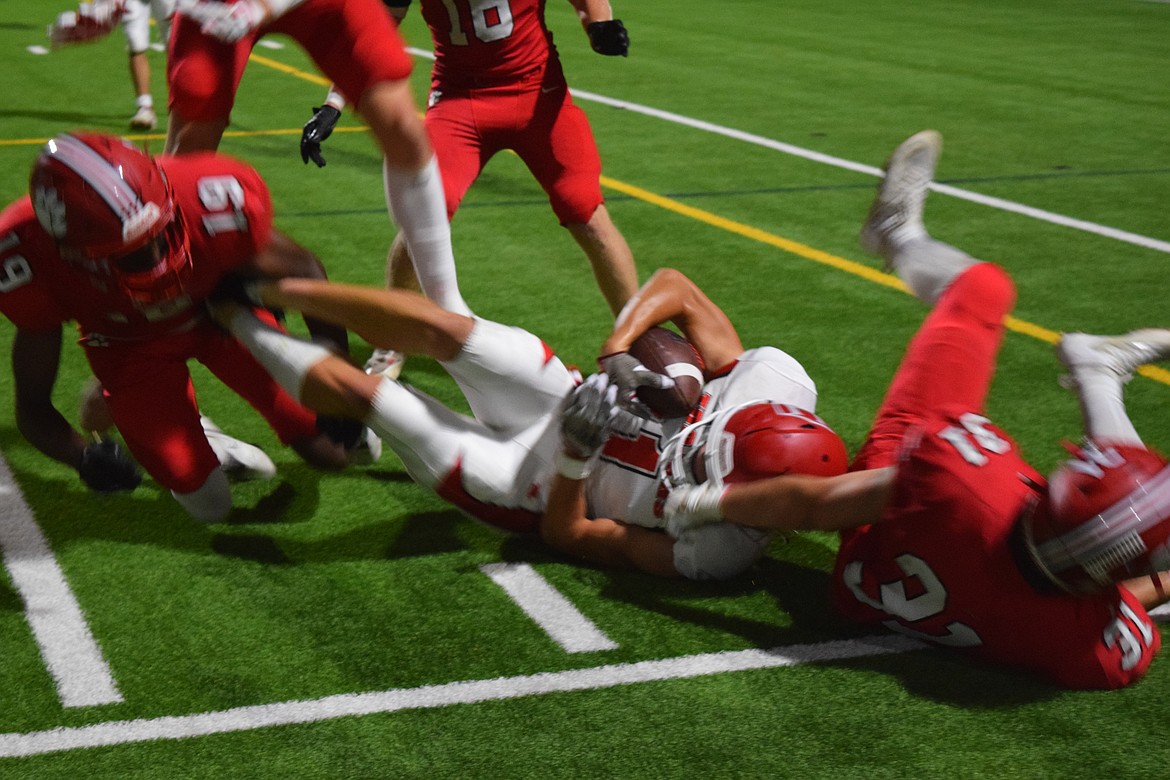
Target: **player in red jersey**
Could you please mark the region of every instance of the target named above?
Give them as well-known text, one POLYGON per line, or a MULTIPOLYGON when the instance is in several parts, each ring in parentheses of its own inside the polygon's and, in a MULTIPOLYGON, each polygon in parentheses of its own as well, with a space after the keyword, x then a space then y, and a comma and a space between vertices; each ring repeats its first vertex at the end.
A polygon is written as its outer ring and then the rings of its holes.
POLYGON ((1141 678, 1162 642, 1145 608, 1165 600, 1170 560, 1166 539, 1170 532, 1170 473, 1165 460, 1145 448, 1124 411, 1121 387, 1138 365, 1170 356, 1170 330, 1142 330, 1118 338, 1066 333, 1057 349, 1080 395, 1088 441, 1046 481, 1024 461, 1013 441, 984 416, 984 404, 1015 288, 1003 270, 929 237, 922 222, 923 203, 942 146, 939 134, 924 130, 895 150, 861 236, 864 248, 883 256, 915 295, 934 307, 912 342, 848 476, 854 483, 783 478, 720 489, 692 485, 672 493, 665 508, 672 524, 685 527, 719 519, 767 528, 842 530, 832 587, 833 602, 851 619, 967 651, 985 660, 1035 672, 1072 688, 1116 688, 1141 678))
MULTIPOLYGON (((13 350, 17 424, 23 435, 44 454, 77 469, 88 486, 100 492, 133 489, 138 480, 136 467, 110 442, 88 443, 53 406, 51 395, 56 380, 64 322, 76 321, 91 369, 104 386, 108 408, 131 453, 148 473, 197 518, 210 523, 223 519, 231 508, 227 471, 242 466, 263 474, 273 468, 262 452, 227 437, 200 419, 186 361, 197 359, 264 415, 279 437, 312 465, 329 469, 346 465, 346 452, 318 430, 316 416, 283 392, 240 344, 224 334, 207 316, 202 301, 226 272, 324 277, 319 261, 312 255, 272 237, 272 210, 268 191, 256 170, 228 157, 211 154, 153 159, 116 136, 61 134, 47 144, 33 166, 29 195, 16 200, 0 214, 0 311, 17 326, 13 350)), ((341 343, 344 331, 311 323, 317 334, 341 343)))
POLYGON ((240 79, 254 44, 267 33, 283 33, 297 41, 364 119, 383 155, 384 187, 392 220, 398 225, 413 256, 425 267, 423 282, 429 294, 454 309, 466 310, 455 283, 455 270, 441 178, 435 157, 411 92, 408 78, 413 67, 392 18, 379 0, 179 0, 168 59, 170 97, 167 151, 174 154, 216 149, 227 126, 240 79))
MULTIPOLYGON (((421 11, 432 34, 435 58, 425 123, 442 174, 448 216, 453 217, 466 193, 491 158, 502 150, 512 150, 523 160, 547 194, 555 215, 587 255, 602 293, 615 315, 638 288, 634 259, 628 245, 608 214, 600 187, 601 161, 586 115, 571 99, 552 35, 544 21, 545 0, 420 0, 421 11)), ((571 0, 596 53, 626 57, 630 40, 622 21, 614 19, 608 0, 571 0)), ((319 144, 331 133, 345 101, 333 89, 305 127, 301 145, 302 158, 324 166, 319 144)), ((417 289, 405 242, 397 238, 388 256, 387 279, 391 287, 417 289)), ((378 350, 367 368, 394 377, 401 368, 401 356, 378 350)), ((399 20, 404 16, 411 0, 385 0, 399 20)), ((422 289, 446 308, 461 310, 432 295, 424 257, 422 289)))

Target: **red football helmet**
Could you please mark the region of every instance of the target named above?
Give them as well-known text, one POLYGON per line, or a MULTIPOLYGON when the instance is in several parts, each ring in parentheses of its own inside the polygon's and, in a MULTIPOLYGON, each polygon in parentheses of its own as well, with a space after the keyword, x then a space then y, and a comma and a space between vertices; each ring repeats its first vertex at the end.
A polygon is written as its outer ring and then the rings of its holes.
POLYGON ((1074 593, 1096 593, 1123 580, 1170 568, 1170 470, 1167 459, 1143 446, 1116 445, 1088 442, 1051 474, 1047 494, 1022 517, 1024 539, 1031 558, 1045 576, 1063 590, 1074 593))
POLYGON ((659 460, 660 477, 673 486, 702 484, 710 481, 717 485, 752 481, 790 473, 820 476, 835 476, 846 472, 848 461, 846 447, 840 437, 817 415, 797 407, 781 404, 752 402, 718 412, 697 423, 688 425, 668 441, 659 460))
POLYGON ((171 189, 161 169, 149 156, 123 139, 98 133, 61 134, 48 142, 34 164, 29 188, 40 225, 57 240, 64 257, 123 289, 133 299, 147 304, 179 297, 190 266, 189 241, 174 204, 171 189))

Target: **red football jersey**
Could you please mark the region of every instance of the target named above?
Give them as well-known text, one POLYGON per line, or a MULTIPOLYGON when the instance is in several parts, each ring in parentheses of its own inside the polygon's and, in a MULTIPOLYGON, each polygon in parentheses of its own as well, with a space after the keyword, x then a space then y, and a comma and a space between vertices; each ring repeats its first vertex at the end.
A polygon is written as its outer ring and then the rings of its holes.
POLYGON ((552 35, 544 21, 545 0, 421 0, 421 12, 430 29, 434 45, 435 63, 432 82, 436 88, 448 87, 467 88, 505 83, 541 69, 548 63, 556 68, 555 76, 563 81, 552 35))
POLYGON ((114 283, 63 259, 50 235, 39 225, 28 196, 21 198, 0 213, 0 311, 22 329, 46 329, 74 319, 86 340, 135 340, 184 331, 192 320, 203 316, 201 302, 228 270, 251 261, 268 242, 272 228, 272 208, 268 189, 254 168, 222 155, 207 153, 157 159, 173 190, 176 211, 190 237, 191 263, 184 272, 182 296, 162 303, 146 304, 133 300, 114 283))
POLYGON ((1141 678, 1160 646, 1160 634, 1141 605, 1121 586, 1093 598, 1039 593, 1023 576, 1013 557, 1011 536, 1018 516, 1043 479, 1024 461, 1013 441, 981 415, 950 408, 935 415, 906 435, 893 498, 879 523, 843 533, 834 573, 833 599, 845 616, 863 623, 880 623, 896 631, 944 645, 962 648, 986 660, 1030 670, 1073 688, 1116 688, 1141 678))

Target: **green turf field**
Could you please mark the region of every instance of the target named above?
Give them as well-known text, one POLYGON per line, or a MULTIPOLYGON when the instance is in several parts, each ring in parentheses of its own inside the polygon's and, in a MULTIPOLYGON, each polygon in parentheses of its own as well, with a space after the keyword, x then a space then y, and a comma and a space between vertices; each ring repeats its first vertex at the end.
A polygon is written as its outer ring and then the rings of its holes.
MULTIPOLYGON (((851 628, 829 613, 824 592, 836 542, 815 534, 778 543, 749 575, 727 584, 678 583, 584 567, 467 519, 411 483, 392 453, 373 466, 323 477, 280 448, 260 418, 203 372, 195 374, 201 406, 230 433, 265 447, 281 469, 276 481, 238 485, 233 523, 200 527, 151 481, 129 495, 98 497, 22 441, 13 421, 10 370, 0 371, 0 514, 0 778, 393 778, 482 777, 1117 778, 1166 776, 1170 659, 1156 660, 1147 679, 1125 692, 1076 693, 851 628), (524 612, 505 587, 513 584, 576 621, 561 636, 524 612)), ((1060 460, 1059 440, 1080 434, 1075 398, 1059 387, 1051 342, 1061 330, 1114 331, 1169 323, 1164 303, 1170 236, 1169 3, 1137 0, 847 0, 614 2, 633 39, 628 60, 593 55, 567 3, 549 0, 548 15, 579 103, 588 111, 604 159, 608 207, 635 252, 643 279, 659 266, 680 267, 727 310, 747 345, 776 344, 801 359, 821 388, 820 411, 856 449, 923 309, 857 248, 856 236, 885 155, 910 133, 933 126, 947 143, 926 217, 934 235, 1011 270, 1020 291, 989 409, 1042 471, 1060 460)), ((274 191, 278 226, 320 254, 334 279, 378 285, 393 230, 385 215, 378 154, 352 115, 326 145, 327 168, 303 167, 297 150, 300 128, 326 89, 299 49, 278 37, 281 48, 256 48, 223 149, 259 167, 274 191)), ((539 333, 569 362, 590 367, 610 320, 584 259, 520 162, 500 155, 472 189, 452 227, 463 292, 478 314, 539 333)), ((84 127, 123 133, 133 108, 122 37, 48 54, 30 53, 63 3, 7 0, 0 24, 5 93, 0 110, 0 202, 20 196, 40 143, 59 131, 84 127)), ((1170 452, 1170 373, 1150 371, 1127 386, 1131 415, 1150 443, 1170 452)), ((71 415, 86 371, 80 349, 68 346, 58 383, 57 406, 71 415)), ((410 361, 407 381, 456 404, 455 387, 434 362, 410 361)), ((403 27, 409 44, 430 50, 416 6, 403 27)), ((430 61, 419 54, 414 86, 422 104, 430 61)), ((165 102, 162 53, 153 54, 156 101, 165 102)), ((7 362, 13 327, 0 322, 0 352, 7 362)), ((135 138, 161 150, 162 133, 135 138)))

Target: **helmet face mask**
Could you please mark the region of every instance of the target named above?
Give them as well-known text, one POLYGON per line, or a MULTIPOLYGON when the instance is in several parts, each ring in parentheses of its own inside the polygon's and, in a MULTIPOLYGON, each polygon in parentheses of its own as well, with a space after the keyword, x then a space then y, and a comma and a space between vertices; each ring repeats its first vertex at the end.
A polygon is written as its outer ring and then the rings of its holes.
POLYGON ((149 156, 121 139, 101 134, 61 134, 48 142, 34 165, 29 187, 37 217, 44 229, 57 241, 64 259, 96 277, 98 285, 108 289, 112 284, 139 304, 152 304, 180 297, 190 263, 189 243, 164 173, 149 156))
POLYGON ((831 476, 845 472, 847 465, 847 453, 843 441, 827 424, 813 413, 787 405, 755 402, 745 404, 715 413, 696 423, 686 426, 668 441, 659 460, 659 477, 673 487, 710 483, 718 485, 752 481, 789 473, 831 476))
POLYGON ((1121 445, 1110 446, 1089 442, 1073 452, 1077 457, 1062 464, 1051 474, 1047 493, 1021 516, 1024 543, 1033 565, 1049 580, 1066 592, 1077 594, 1100 593, 1119 582, 1170 568, 1170 469, 1163 457, 1141 446, 1121 445))

